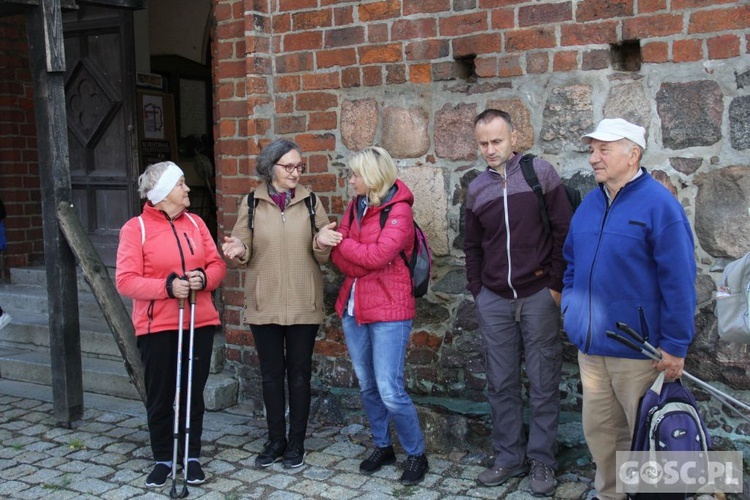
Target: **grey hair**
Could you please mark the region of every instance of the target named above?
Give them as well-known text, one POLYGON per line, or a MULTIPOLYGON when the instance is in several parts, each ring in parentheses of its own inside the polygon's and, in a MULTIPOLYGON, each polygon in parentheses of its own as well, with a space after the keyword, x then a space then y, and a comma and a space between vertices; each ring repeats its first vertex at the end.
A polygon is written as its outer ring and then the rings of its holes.
POLYGON ((621 139, 625 146, 624 153, 627 154, 631 152, 634 147, 638 149, 638 161, 642 160, 643 152, 643 148, 639 145, 632 141, 626 138, 621 139))
POLYGON ((138 177, 138 190, 139 194, 142 199, 147 197, 147 193, 155 187, 161 177, 172 163, 170 160, 149 165, 143 173, 138 177))
POLYGON ((263 148, 256 161, 256 172, 259 177, 269 183, 273 181, 273 167, 279 160, 290 151, 295 150, 302 154, 300 147, 295 143, 286 139, 276 139, 263 148))

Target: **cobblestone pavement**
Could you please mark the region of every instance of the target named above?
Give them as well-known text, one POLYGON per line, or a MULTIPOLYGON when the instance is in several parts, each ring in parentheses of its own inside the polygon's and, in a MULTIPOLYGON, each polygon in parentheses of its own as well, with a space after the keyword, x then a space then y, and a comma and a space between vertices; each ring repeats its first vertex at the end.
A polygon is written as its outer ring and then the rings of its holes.
MULTIPOLYGON (((365 430, 357 424, 342 428, 311 425, 310 435, 306 441, 306 466, 287 471, 278 463, 264 470, 254 469, 253 463, 265 440, 264 422, 250 416, 240 405, 227 410, 206 413, 202 464, 207 476, 206 484, 189 487, 189 498, 220 499, 283 499, 328 498, 340 500, 354 498, 361 500, 396 498, 423 499, 532 498, 527 478, 514 479, 502 486, 491 488, 479 486, 474 479, 484 468, 463 451, 448 456, 429 455, 430 471, 421 485, 405 487, 399 484, 399 467, 385 467, 370 477, 358 473, 358 464, 369 454, 362 440, 365 430)), ((152 467, 144 407, 140 402, 86 394, 84 418, 72 429, 57 427, 52 417, 51 388, 0 379, 0 498, 25 499, 49 498, 54 499, 144 499, 169 497, 171 479, 163 488, 145 488, 145 480, 152 467)), ((589 480, 571 472, 561 471, 556 499, 587 499, 593 496, 589 480)))

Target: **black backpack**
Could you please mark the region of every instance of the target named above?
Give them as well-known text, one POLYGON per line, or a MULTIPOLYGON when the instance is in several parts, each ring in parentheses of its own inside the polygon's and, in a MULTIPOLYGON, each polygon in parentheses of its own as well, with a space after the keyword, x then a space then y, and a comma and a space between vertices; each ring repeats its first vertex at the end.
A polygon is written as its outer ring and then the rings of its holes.
MULTIPOLYGON (((543 190, 534 169, 533 164, 534 155, 530 154, 526 154, 521 157, 520 165, 525 179, 528 184, 536 194, 544 227, 545 234, 550 234, 549 216, 543 194, 543 190)), ((573 213, 580 204, 582 199, 579 191, 572 187, 564 184, 565 191, 573 213)))
MULTIPOLYGON (((409 271, 412 279, 413 291, 413 295, 417 298, 423 297, 428 291, 431 277, 432 261, 432 256, 426 233, 421 229, 414 219, 413 222, 415 232, 411 258, 408 258, 403 250, 399 253, 409 271)), ((380 213, 379 219, 381 230, 385 227, 390 211, 393 205, 387 205, 380 213)), ((349 225, 353 223, 355 206, 353 204, 349 214, 349 225)))
MULTIPOLYGON (((315 193, 311 191, 310 196, 304 199, 306 205, 310 216, 310 222, 312 234, 314 235, 319 231, 315 223, 315 209, 317 198, 315 193)), ((251 234, 254 230, 254 211, 260 201, 254 197, 255 192, 251 191, 248 195, 247 201, 248 207, 248 224, 251 234)))

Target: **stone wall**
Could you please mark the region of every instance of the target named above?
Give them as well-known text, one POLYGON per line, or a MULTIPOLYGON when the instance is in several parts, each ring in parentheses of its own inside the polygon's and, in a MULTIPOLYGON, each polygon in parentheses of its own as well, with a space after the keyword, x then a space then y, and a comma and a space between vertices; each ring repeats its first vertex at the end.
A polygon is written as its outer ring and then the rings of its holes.
MULTIPOLYGON (((376 1, 308 0, 215 1, 216 30, 215 67, 217 179, 221 232, 229 232, 236 219, 238 202, 253 182, 254 156, 273 137, 283 135, 300 143, 311 170, 303 180, 318 193, 333 219, 340 217, 348 200, 346 159, 352 151, 374 144, 386 147, 397 160, 403 180, 415 191, 415 215, 429 236, 436 260, 434 280, 429 296, 419 300, 407 362, 408 390, 427 404, 452 414, 480 415, 484 396, 484 376, 473 301, 465 290, 462 244, 462 205, 466 187, 481 168, 471 126, 473 117, 488 106, 509 110, 519 130, 519 148, 546 157, 565 179, 587 191, 593 187, 585 148, 578 139, 604 117, 623 117, 645 126, 648 132, 644 165, 679 198, 695 227, 699 301, 696 317, 699 333, 687 362, 690 373, 721 385, 746 401, 750 360, 746 352, 717 339, 711 293, 725 261, 750 250, 750 161, 750 56, 750 5, 743 1, 655 0, 594 0, 550 2, 502 0, 394 0, 376 1)), ((319 335, 315 358, 315 382, 323 409, 333 416, 358 403, 348 390, 356 384, 342 336, 340 322, 331 311, 341 278, 333 268, 327 270, 327 305, 331 313, 319 335), (350 396, 331 397, 331 388, 342 391, 350 396)), ((259 401, 260 385, 252 337, 240 321, 242 274, 231 270, 224 287, 227 355, 241 382, 243 397, 259 401)), ((579 394, 573 347, 567 345, 563 411, 578 413, 579 394)), ((714 429, 734 438, 750 431, 716 405, 706 405, 714 429)))

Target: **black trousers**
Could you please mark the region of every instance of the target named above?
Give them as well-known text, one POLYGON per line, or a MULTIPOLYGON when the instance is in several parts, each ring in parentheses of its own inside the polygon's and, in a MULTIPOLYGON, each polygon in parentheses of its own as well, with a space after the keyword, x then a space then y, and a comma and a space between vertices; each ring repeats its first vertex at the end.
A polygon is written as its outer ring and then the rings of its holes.
MULTIPOLYGON (((174 404, 176 384, 178 333, 177 330, 137 336, 137 344, 144 366, 147 397, 147 415, 152 453, 155 461, 171 461, 173 457, 173 446, 174 404)), ((193 374, 191 392, 189 458, 200 458, 201 440, 205 407, 203 393, 209 373, 215 325, 194 329, 193 374)), ((186 328, 183 334, 183 346, 181 382, 178 460, 184 448, 187 397, 189 350, 189 329, 186 328)))
POLYGON ((267 325, 251 325, 261 369, 263 394, 269 436, 269 440, 282 440, 286 435, 286 418, 285 379, 289 390, 289 439, 300 443, 304 442, 310 410, 311 394, 310 386, 313 351, 319 324, 286 325, 265 324, 267 325))

